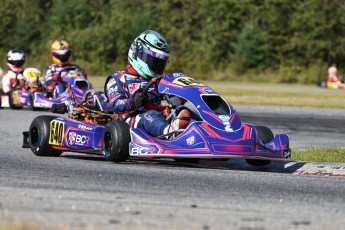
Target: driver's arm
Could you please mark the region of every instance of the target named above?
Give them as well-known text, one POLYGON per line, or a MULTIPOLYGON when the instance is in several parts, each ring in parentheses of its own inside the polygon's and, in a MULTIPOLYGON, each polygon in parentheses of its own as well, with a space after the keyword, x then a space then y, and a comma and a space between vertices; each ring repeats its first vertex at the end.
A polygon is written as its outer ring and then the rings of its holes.
POLYGON ((58 80, 59 82, 60 76, 60 72, 58 72, 54 71, 52 66, 49 66, 47 69, 46 73, 44 79, 45 77, 45 85, 47 85, 47 86, 57 82, 58 80))
POLYGON ((131 98, 129 98, 125 87, 126 87, 125 83, 121 82, 118 78, 118 74, 116 73, 111 76, 107 83, 105 87, 105 94, 107 97, 110 104, 113 109, 114 112, 119 113, 128 113, 132 111, 131 102, 131 98))

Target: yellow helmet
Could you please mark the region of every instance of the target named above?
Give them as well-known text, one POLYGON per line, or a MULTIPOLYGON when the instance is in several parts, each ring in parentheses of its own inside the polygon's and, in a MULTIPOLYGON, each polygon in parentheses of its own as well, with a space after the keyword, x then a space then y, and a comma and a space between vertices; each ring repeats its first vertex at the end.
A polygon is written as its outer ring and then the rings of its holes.
POLYGON ((55 41, 54 41, 51 47, 52 57, 53 60, 55 64, 60 65, 64 64, 68 64, 70 60, 71 53, 68 42, 63 40, 57 40, 55 41))

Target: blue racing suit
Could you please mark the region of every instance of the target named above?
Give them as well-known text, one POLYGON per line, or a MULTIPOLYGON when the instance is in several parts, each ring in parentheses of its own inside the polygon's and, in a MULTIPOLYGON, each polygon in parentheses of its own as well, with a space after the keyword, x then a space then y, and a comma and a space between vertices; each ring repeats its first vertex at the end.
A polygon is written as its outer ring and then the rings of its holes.
POLYGON ((162 112, 165 107, 160 106, 160 99, 157 87, 154 83, 149 89, 146 95, 148 102, 146 105, 140 108, 133 113, 132 102, 137 93, 141 92, 148 82, 148 81, 143 78, 133 69, 131 65, 128 65, 126 70, 113 73, 113 74, 108 77, 105 83, 104 91, 113 110, 118 114, 129 114, 129 118, 125 121, 133 128, 141 128, 147 131, 150 135, 155 136, 163 135, 165 128, 169 125, 162 112))
MULTIPOLYGON (((82 72, 81 68, 78 65, 74 64, 67 64, 63 66, 55 64, 51 64, 47 69, 45 76, 45 84, 48 89, 52 90, 56 89, 54 93, 55 93, 55 96, 53 97, 57 97, 63 93, 66 89, 66 83, 62 81, 60 74, 63 68, 67 66, 70 67, 74 67, 78 70, 82 72)), ((86 78, 86 75, 87 74, 83 73, 85 76, 86 78)))

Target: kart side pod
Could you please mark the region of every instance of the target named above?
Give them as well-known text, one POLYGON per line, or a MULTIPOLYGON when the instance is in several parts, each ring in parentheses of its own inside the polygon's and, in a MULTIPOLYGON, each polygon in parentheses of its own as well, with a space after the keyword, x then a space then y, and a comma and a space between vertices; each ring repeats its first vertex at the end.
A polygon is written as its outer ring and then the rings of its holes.
POLYGON ((129 127, 127 123, 121 120, 115 120, 107 123, 104 127, 102 126, 91 124, 84 124, 78 121, 54 116, 47 116, 43 115, 35 118, 31 124, 28 131, 23 132, 23 148, 30 148, 33 153, 38 156, 60 156, 63 151, 68 152, 101 153, 104 155, 107 160, 115 162, 121 162, 126 160, 129 156, 129 148, 130 136, 129 127), (52 129, 52 125, 54 123, 60 126, 56 130, 52 129), (90 129, 90 132, 86 132, 86 129, 90 129), (84 141, 77 142, 84 139, 89 141, 84 141), (95 145, 95 141, 100 144, 95 145), (58 132, 59 135, 54 135, 58 132))

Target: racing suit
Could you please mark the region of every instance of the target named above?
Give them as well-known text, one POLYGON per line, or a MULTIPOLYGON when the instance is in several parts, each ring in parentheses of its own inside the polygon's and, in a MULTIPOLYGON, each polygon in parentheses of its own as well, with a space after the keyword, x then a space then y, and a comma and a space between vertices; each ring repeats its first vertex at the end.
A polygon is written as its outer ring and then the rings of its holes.
MULTIPOLYGON (((61 72, 64 67, 75 67, 78 71, 82 71, 80 67, 78 65, 74 64, 68 64, 61 66, 62 65, 52 64, 47 69, 45 76, 45 84, 48 92, 53 92, 55 87, 56 91, 55 92, 55 97, 57 97, 63 93, 66 89, 66 84, 61 78, 61 72)), ((87 77, 86 73, 83 72, 83 74, 86 78, 87 77)))
POLYGON ((3 78, 2 77, 2 82, 3 92, 6 93, 10 92, 10 91, 13 87, 14 86, 19 86, 23 88, 24 88, 29 79, 23 75, 23 71, 17 73, 12 71, 13 70, 9 70, 5 72, 3 78))
POLYGON ((147 131, 151 136, 159 136, 164 134, 164 130, 169 127, 169 123, 166 120, 162 112, 167 107, 160 106, 160 99, 158 90, 156 85, 154 84, 149 88, 146 94, 148 101, 145 106, 141 107, 133 113, 132 113, 135 109, 132 105, 137 94, 141 92, 148 82, 137 73, 129 63, 126 70, 113 73, 113 74, 108 77, 105 83, 104 91, 113 110, 115 112, 119 114, 130 114, 126 121, 130 126, 132 128, 141 128, 147 131))
POLYGON ((330 88, 343 89, 345 86, 338 78, 337 76, 333 75, 334 76, 330 75, 332 76, 328 76, 326 80, 327 88, 330 88))

